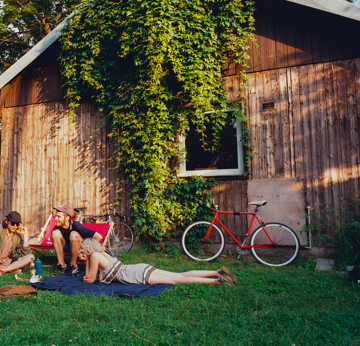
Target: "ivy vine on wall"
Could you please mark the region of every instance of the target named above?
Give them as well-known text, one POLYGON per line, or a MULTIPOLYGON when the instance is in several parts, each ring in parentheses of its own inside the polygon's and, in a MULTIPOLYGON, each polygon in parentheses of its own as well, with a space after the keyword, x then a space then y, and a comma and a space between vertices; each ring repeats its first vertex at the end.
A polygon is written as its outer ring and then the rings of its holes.
POLYGON ((120 168, 129 176, 130 192, 130 203, 135 229, 141 234, 161 240, 177 226, 183 226, 196 218, 207 217, 212 199, 209 188, 215 184, 214 180, 200 177, 187 179, 179 178, 169 165, 172 158, 181 155, 178 140, 178 134, 186 134, 190 123, 203 135, 207 124, 211 121, 215 141, 226 121, 226 113, 220 111, 228 107, 226 94, 221 78, 221 69, 230 53, 242 66, 246 58, 249 39, 253 39, 254 21, 254 1, 248 0, 99 0, 95 2, 84 0, 79 6, 76 13, 68 22, 61 39, 62 48, 61 61, 67 96, 72 109, 77 107, 83 94, 91 94, 103 116, 112 128, 116 144, 116 155, 120 168), (217 110, 213 113, 203 113, 209 110, 217 110))

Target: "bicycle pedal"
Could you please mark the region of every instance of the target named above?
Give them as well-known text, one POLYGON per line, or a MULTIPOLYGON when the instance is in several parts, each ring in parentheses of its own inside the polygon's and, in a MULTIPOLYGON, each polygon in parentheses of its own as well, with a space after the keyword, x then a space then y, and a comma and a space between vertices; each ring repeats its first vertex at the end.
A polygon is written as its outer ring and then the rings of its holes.
POLYGON ((114 236, 113 235, 111 236, 114 242, 116 243, 120 243, 121 241, 114 236))
POLYGON ((239 247, 237 247, 236 250, 238 252, 239 256, 238 258, 242 255, 246 255, 250 253, 250 251, 248 250, 244 250, 239 247))

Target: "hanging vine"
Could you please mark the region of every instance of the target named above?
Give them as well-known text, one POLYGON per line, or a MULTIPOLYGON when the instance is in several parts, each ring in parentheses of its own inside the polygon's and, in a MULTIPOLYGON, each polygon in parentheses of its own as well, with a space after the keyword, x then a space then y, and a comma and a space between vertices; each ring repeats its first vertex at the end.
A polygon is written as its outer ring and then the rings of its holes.
POLYGON ((246 58, 249 39, 253 39, 254 21, 253 17, 254 1, 234 0, 122 0, 100 0, 90 3, 84 0, 65 28, 61 39, 62 47, 61 63, 70 108, 77 108, 83 93, 91 94, 103 116, 112 127, 116 144, 116 154, 119 166, 129 177, 130 191, 130 204, 135 227, 141 234, 153 236, 160 240, 177 226, 183 226, 198 217, 207 217, 212 199, 209 189, 215 184, 214 180, 201 178, 181 179, 170 169, 169 161, 181 153, 177 139, 179 133, 185 134, 191 123, 195 126, 197 132, 203 134, 207 124, 211 122, 215 140, 226 122, 226 113, 220 111, 227 108, 227 96, 221 81, 221 70, 228 55, 232 54, 238 63, 243 65, 246 58), (204 114, 208 110, 218 110, 213 113, 204 114))
MULTIPOLYGON (((251 144, 251 130, 249 126, 250 119, 247 117, 244 111, 243 106, 245 100, 243 100, 243 102, 238 104, 237 110, 235 115, 236 115, 240 122, 242 127, 242 136, 241 141, 243 146, 244 152, 244 161, 246 166, 247 166, 249 176, 250 175, 252 175, 251 166, 251 161, 254 156, 253 152, 254 148, 251 144)), ((246 81, 246 77, 245 75, 245 79, 246 81)))

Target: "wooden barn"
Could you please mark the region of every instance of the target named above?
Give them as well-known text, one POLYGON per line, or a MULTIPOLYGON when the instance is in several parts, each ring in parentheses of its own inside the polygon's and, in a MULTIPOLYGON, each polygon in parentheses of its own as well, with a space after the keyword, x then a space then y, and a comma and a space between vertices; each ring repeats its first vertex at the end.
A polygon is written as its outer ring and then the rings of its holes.
MULTIPOLYGON (((360 45, 356 44, 356 36, 360 31, 360 6, 339 0, 256 0, 256 36, 258 47, 252 44, 247 72, 250 76, 246 98, 246 110, 252 132, 253 157, 251 163, 252 177, 246 173, 241 145, 235 144, 236 162, 234 168, 197 170, 182 163, 182 175, 202 174, 215 177, 219 185, 213 189, 215 201, 223 211, 246 211, 250 200, 268 200, 268 205, 260 212, 265 220, 284 222, 297 231, 304 222, 305 204, 310 205, 312 211, 340 206, 347 207, 351 193, 359 191, 360 157, 358 124, 360 113, 360 45)), ((58 37, 60 33, 54 30, 0 77, 0 113, 2 120, 0 179, 0 219, 11 210, 17 210, 22 214, 29 229, 34 232, 43 225, 53 206, 64 204, 87 208, 88 213, 101 213, 117 201, 121 189, 123 198, 118 207, 119 211, 128 214, 128 193, 126 183, 119 187, 119 179, 113 154, 114 149, 110 133, 101 123, 98 111, 92 102, 83 100, 74 119, 70 119, 61 84, 58 37)), ((237 74, 240 68, 229 58, 223 69, 223 78, 229 101, 239 100, 240 78, 237 74)), ((232 216, 223 221, 239 235, 245 233, 247 220, 232 216)))

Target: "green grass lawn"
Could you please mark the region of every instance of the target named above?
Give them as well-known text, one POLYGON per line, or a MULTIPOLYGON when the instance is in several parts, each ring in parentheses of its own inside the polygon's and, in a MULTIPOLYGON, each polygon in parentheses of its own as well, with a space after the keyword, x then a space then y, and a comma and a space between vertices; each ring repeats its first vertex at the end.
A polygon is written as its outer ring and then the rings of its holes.
MULTIPOLYGON (((236 287, 213 286, 201 284, 181 284, 154 297, 131 300, 104 296, 97 297, 84 295, 68 297, 56 292, 38 291, 38 297, 0 300, 0 345, 187 345, 318 345, 360 345, 360 286, 350 282, 348 276, 331 272, 317 272, 305 268, 310 266, 300 261, 286 268, 273 269, 262 266, 252 261, 222 259, 212 263, 200 263, 188 260, 185 256, 169 258, 164 255, 150 254, 140 251, 125 256, 122 260, 127 264, 145 262, 165 270, 182 271, 197 269, 217 269, 224 264, 238 275, 239 282, 236 287)), ((0 286, 7 284, 20 284, 11 273, 0 277, 0 286)), ((55 263, 54 259, 42 259, 44 264, 55 263)), ((50 268, 45 268, 45 276, 50 274, 50 268)), ((23 276, 29 277, 28 269, 23 276)))

